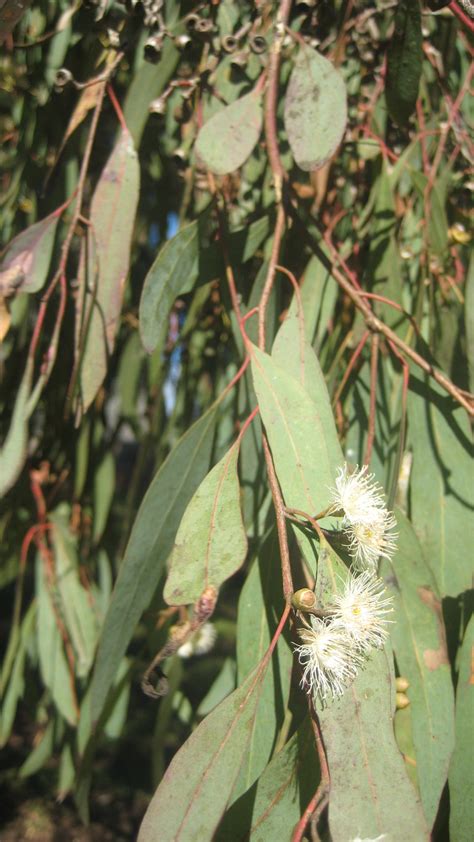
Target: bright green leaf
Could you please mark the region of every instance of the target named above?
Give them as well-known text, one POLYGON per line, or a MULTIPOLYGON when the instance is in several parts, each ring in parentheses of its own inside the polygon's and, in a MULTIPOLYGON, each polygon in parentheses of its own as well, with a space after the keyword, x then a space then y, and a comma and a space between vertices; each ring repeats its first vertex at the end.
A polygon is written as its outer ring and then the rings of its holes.
POLYGON ((474 825, 474 804, 473 793, 474 789, 473 742, 474 689, 473 668, 474 638, 474 618, 471 618, 467 627, 460 652, 458 678, 456 694, 456 718, 455 722, 456 744, 449 773, 450 811, 450 837, 455 842, 470 842, 474 825))

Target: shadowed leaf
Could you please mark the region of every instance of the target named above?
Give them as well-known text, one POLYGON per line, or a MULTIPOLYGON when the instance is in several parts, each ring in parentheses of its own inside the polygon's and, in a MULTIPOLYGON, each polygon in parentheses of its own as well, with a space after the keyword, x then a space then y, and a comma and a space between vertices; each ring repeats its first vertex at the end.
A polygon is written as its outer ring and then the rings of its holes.
POLYGON ((88 282, 84 291, 85 297, 84 308, 86 329, 80 376, 82 413, 86 411, 94 399, 106 375, 109 358, 114 348, 116 333, 121 310, 125 283, 129 270, 131 241, 139 190, 139 168, 137 156, 128 132, 123 130, 101 175, 92 199, 90 217, 92 236, 94 244, 88 269, 88 282))
POLYGON ((172 760, 147 810, 138 835, 138 842, 161 842, 168 839, 177 842, 210 842, 214 837, 214 832, 227 804, 245 754, 252 730, 266 664, 261 664, 247 679, 244 683, 220 704, 198 727, 172 760))
POLYGON ((405 124, 415 109, 423 59, 422 46, 421 13, 419 0, 402 0, 398 4, 395 11, 394 29, 387 53, 386 94, 386 99, 389 112, 394 121, 401 125, 405 124))
POLYGON ((208 470, 215 427, 218 404, 215 404, 191 427, 174 448, 153 479, 138 511, 101 633, 91 690, 91 704, 92 720, 96 722, 102 710, 120 663, 142 613, 149 604, 157 586, 173 544, 176 531, 187 504, 208 470))
POLYGON ((4 252, 0 266, 0 297, 7 297, 19 292, 35 293, 42 288, 47 278, 55 237, 56 229, 60 216, 57 211, 27 228, 13 239, 4 252))
POLYGON ((474 825, 474 802, 473 795, 474 783, 472 715, 474 707, 474 618, 471 618, 466 630, 459 656, 458 682, 456 693, 456 744, 449 773, 450 807, 450 836, 456 842, 470 842, 474 825))
POLYGON ((193 496, 182 518, 171 557, 168 577, 164 591, 164 598, 171 605, 191 604, 197 601, 206 588, 211 587, 218 591, 222 583, 242 566, 247 552, 247 541, 240 508, 240 490, 237 472, 237 465, 240 442, 236 442, 204 479, 193 496))

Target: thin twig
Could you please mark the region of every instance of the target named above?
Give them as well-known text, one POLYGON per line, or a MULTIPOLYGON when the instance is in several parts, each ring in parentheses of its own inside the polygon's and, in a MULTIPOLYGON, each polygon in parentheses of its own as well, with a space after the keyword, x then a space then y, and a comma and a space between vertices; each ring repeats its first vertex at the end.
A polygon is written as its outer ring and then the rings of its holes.
POLYGON ((296 209, 289 205, 289 211, 292 217, 298 224, 303 235, 312 249, 329 271, 337 282, 350 298, 356 307, 363 315, 368 328, 372 331, 380 333, 393 343, 402 353, 428 374, 467 411, 470 416, 474 418, 474 395, 465 396, 461 390, 444 374, 436 368, 402 340, 394 331, 378 318, 374 314, 359 292, 343 273, 331 262, 302 222, 296 209))

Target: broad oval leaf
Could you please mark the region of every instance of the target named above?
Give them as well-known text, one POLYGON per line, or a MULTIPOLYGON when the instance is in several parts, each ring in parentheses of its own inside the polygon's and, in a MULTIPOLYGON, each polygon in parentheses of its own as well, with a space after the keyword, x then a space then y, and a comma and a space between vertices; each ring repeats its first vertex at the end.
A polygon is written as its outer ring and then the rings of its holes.
POLYGON ((454 696, 441 606, 431 574, 423 558, 422 551, 411 524, 401 512, 397 510, 398 538, 398 549, 392 565, 383 565, 394 600, 395 622, 390 631, 400 673, 411 683, 408 692, 410 702, 412 736, 416 754, 416 770, 424 812, 430 827, 434 824, 441 795, 447 778, 451 754, 454 746, 454 696))
POLYGON ((341 142, 345 129, 347 118, 347 100, 345 84, 340 74, 330 61, 308 46, 300 47, 290 78, 285 98, 284 121, 289 143, 296 162, 303 171, 312 171, 320 169, 332 156, 341 142))
POLYGON ((44 219, 34 224, 16 236, 6 248, 0 266, 0 297, 7 297, 19 292, 33 293, 39 291, 43 286, 47 278, 57 225, 61 214, 56 211, 44 219))
POLYGON ((223 458, 216 464, 197 489, 184 514, 179 528, 170 562, 170 569, 164 592, 164 598, 169 604, 176 605, 190 604, 197 601, 206 588, 211 587, 218 591, 222 583, 242 566, 247 552, 247 540, 240 507, 240 490, 237 471, 237 464, 239 452, 238 440, 223 458))
POLYGON ((167 769, 162 781, 151 801, 139 831, 138 842, 163 842, 168 839, 178 842, 211 842, 216 828, 227 804, 245 754, 252 728, 260 695, 261 684, 266 666, 262 664, 202 722, 174 757, 167 769))
POLYGON ((227 106, 212 117, 203 125, 197 137, 195 148, 198 157, 206 168, 217 174, 222 175, 236 171, 247 160, 258 140, 262 126, 261 94, 252 92, 227 106))
POLYGON ((125 283, 129 269, 131 242, 139 191, 139 164, 130 134, 123 130, 103 170, 92 199, 90 217, 93 248, 89 249, 85 298, 83 307, 84 345, 82 353, 80 379, 82 412, 86 411, 94 399, 106 375, 109 357, 113 350, 121 309, 125 283))
POLYGON ((200 418, 180 440, 158 471, 149 487, 138 512, 104 622, 99 643, 96 663, 91 688, 91 712, 93 723, 99 718, 123 656, 142 613, 149 603, 157 586, 172 547, 177 528, 186 506, 208 469, 214 435, 218 402, 200 418))
POLYGON ((397 5, 395 12, 394 31, 387 51, 386 98, 387 105, 390 115, 395 122, 401 125, 406 123, 416 106, 423 59, 422 42, 421 11, 419 0, 402 0, 397 5))

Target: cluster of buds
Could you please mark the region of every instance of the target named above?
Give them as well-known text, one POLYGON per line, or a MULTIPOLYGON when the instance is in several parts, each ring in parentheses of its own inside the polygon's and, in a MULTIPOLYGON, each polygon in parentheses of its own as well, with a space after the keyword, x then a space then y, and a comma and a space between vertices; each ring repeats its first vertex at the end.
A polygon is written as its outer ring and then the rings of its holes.
POLYGON ((315 595, 306 589, 295 595, 294 604, 299 610, 308 611, 310 619, 297 631, 301 642, 295 647, 303 672, 301 685, 321 700, 342 695, 349 684, 353 681, 373 648, 382 648, 388 636, 389 615, 393 609, 391 597, 387 597, 384 583, 376 574, 379 556, 390 560, 396 548, 396 536, 393 531, 396 524, 394 515, 387 510, 382 489, 365 467, 350 473, 345 465, 339 470, 328 513, 342 517, 342 527, 355 572, 350 572, 341 592, 335 593, 329 603, 320 610, 309 602, 317 603, 315 595))

